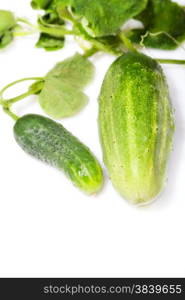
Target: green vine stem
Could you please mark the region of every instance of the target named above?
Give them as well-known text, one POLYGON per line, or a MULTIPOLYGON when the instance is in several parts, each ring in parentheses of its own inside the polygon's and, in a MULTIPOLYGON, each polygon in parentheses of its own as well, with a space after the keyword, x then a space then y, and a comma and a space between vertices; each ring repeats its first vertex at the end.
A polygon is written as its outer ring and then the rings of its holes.
POLYGON ((74 35, 74 31, 66 29, 65 27, 61 25, 62 26, 55 26, 51 27, 47 26, 44 26, 40 24, 38 27, 38 28, 40 32, 49 34, 56 37, 60 37, 59 38, 64 36, 65 35, 74 35))
POLYGON ((22 100, 27 97, 31 95, 33 95, 33 91, 31 90, 28 91, 18 96, 5 101, 4 102, 4 106, 7 106, 8 107, 13 104, 21 100, 22 100))
POLYGON ((28 77, 30 78, 25 78, 17 80, 5 86, 0 92, 0 104, 4 106, 9 106, 9 105, 21 100, 30 95, 34 93, 34 91, 32 89, 27 91, 27 92, 20 95, 14 98, 8 99, 4 99, 3 96, 4 92, 11 87, 19 83, 26 81, 32 81, 30 80, 38 81, 42 81, 44 80, 43 77, 28 77))
POLYGON ((137 52, 137 50, 134 46, 132 42, 131 42, 129 38, 127 38, 125 34, 122 32, 121 31, 118 35, 119 39, 121 40, 128 50, 132 51, 133 52, 137 52))
POLYGON ((25 36, 37 33, 39 31, 38 26, 34 25, 27 20, 28 19, 22 18, 17 18, 16 21, 17 22, 17 26, 15 27, 15 31, 13 33, 14 37, 25 36), (21 23, 26 24, 29 28, 30 26, 30 30, 28 31, 22 31, 22 26, 18 24, 21 23), (17 27, 17 31, 16 29, 17 27))
POLYGON ((38 26, 36 26, 34 25, 26 19, 24 18, 18 18, 16 19, 17 23, 21 22, 19 23, 23 23, 34 29, 38 26))
POLYGON ((63 8, 58 9, 58 12, 61 17, 62 15, 62 19, 66 20, 72 23, 73 25, 74 23, 75 22, 76 22, 73 17, 72 15, 66 7, 65 9, 65 5, 63 8))
POLYGON ((13 82, 5 86, 0 92, 0 105, 4 106, 3 107, 4 112, 9 115, 12 119, 17 120, 19 117, 11 111, 11 105, 31 95, 38 93, 40 90, 40 86, 39 84, 37 89, 36 87, 37 87, 36 85, 32 85, 30 89, 28 89, 28 91, 16 97, 8 99, 4 99, 3 96, 4 92, 11 87, 17 84, 25 81, 29 81, 33 80, 37 82, 41 82, 45 80, 44 79, 43 77, 32 77, 28 78, 24 78, 13 82))
POLYGON ((10 110, 10 108, 3 107, 4 112, 8 115, 14 120, 16 121, 20 118, 10 110))
POLYGON ((171 59, 157 59, 159 58, 155 59, 157 61, 162 64, 169 64, 184 65, 185 64, 185 60, 181 60, 171 59))
POLYGON ((98 52, 98 49, 97 49, 93 47, 89 49, 84 52, 83 56, 86 58, 93 56, 94 54, 98 52))
POLYGON ((26 36, 34 34, 38 32, 38 30, 33 30, 31 31, 15 31, 13 32, 13 36, 16 37, 26 36))

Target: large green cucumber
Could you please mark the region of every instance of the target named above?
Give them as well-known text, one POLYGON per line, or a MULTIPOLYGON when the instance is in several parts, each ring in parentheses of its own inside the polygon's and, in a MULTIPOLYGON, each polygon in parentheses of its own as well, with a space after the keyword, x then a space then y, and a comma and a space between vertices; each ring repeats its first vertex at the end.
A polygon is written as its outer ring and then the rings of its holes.
POLYGON ((174 119, 173 112, 169 98, 169 94, 166 80, 161 68, 157 62, 149 57, 142 54, 129 52, 118 58, 112 65, 108 71, 104 80, 99 99, 99 122, 100 136, 103 150, 104 160, 113 184, 122 196, 134 204, 139 204, 151 201, 160 193, 164 184, 166 177, 166 168, 169 155, 171 149, 174 130, 174 119))
POLYGON ((29 114, 22 117, 17 121, 14 127, 14 133, 16 141, 26 152, 39 159, 65 172, 75 185, 88 194, 90 194, 98 192, 102 186, 103 178, 102 170, 98 162, 87 147, 84 145, 61 125, 48 118, 38 115, 29 114))

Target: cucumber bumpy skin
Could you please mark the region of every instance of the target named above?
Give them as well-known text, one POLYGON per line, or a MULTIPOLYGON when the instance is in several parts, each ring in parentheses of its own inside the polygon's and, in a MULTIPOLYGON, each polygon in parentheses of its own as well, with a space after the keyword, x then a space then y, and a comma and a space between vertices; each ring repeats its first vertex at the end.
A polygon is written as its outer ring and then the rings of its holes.
POLYGON ((166 168, 170 151, 172 147, 172 143, 174 130, 174 119, 173 112, 169 98, 168 87, 162 70, 160 66, 156 61, 145 55, 137 53, 128 52, 117 59, 112 65, 108 71, 104 80, 99 99, 99 123, 100 135, 103 151, 104 161, 108 169, 110 178, 114 186, 120 194, 130 202, 134 204, 144 204, 154 199, 161 191, 164 185, 166 177, 166 168))
POLYGON ((84 145, 61 125, 48 118, 38 115, 29 114, 18 119, 14 127, 14 135, 17 142, 24 151, 41 160, 59 169, 64 171, 74 184, 86 193, 91 194, 98 192, 101 189, 103 181, 103 175, 102 170, 98 162, 87 147, 84 145))

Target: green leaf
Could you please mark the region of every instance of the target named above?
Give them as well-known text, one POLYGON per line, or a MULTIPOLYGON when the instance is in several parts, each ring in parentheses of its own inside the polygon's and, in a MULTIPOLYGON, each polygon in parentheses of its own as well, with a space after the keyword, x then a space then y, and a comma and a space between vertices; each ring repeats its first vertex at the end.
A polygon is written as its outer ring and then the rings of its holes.
POLYGON ((84 94, 83 89, 90 81, 93 77, 94 73, 94 67, 90 61, 86 58, 78 54, 77 54, 72 57, 67 59, 60 63, 59 63, 46 75, 44 87, 39 95, 39 102, 44 111, 50 116, 55 119, 59 119, 71 116, 77 113, 86 105, 88 101, 88 97, 84 94))
MULTIPOLYGON (((47 51, 53 51, 61 49, 64 47, 65 38, 63 37, 59 37, 53 36, 49 34, 45 33, 41 33, 38 42, 36 43, 36 47, 40 48, 44 48, 47 51)), ((38 23, 43 25, 44 23, 44 26, 51 25, 63 25, 64 23, 65 22, 61 19, 59 17, 57 13, 57 12, 51 10, 51 11, 48 12, 43 16, 38 19, 38 23)))
POLYGON ((41 24, 50 24, 63 25, 65 23, 64 20, 63 20, 59 17, 58 13, 52 10, 49 11, 41 17, 39 18, 38 22, 41 24))
POLYGON ((129 19, 139 14, 143 10, 144 10, 147 4, 147 0, 126 0, 122 1, 118 0, 72 0, 58 0, 56 5, 59 9, 65 5, 71 7, 71 11, 73 12, 74 16, 80 20, 83 26, 90 35, 94 37, 99 37, 112 35, 117 33, 121 26, 129 19))
POLYGON ((0 48, 4 48, 5 47, 9 44, 10 44, 13 39, 13 29, 14 29, 16 25, 16 21, 14 16, 12 12, 4 10, 0 10, 0 48))
POLYGON ((43 80, 39 80, 30 85, 29 90, 30 91, 34 94, 37 95, 40 93, 44 86, 45 81, 43 80))
POLYGON ((174 38, 166 33, 163 32, 153 33, 149 31, 148 32, 143 29, 137 29, 130 31, 127 35, 127 37, 134 43, 139 44, 146 47, 159 49, 166 50, 172 50, 176 49, 179 45, 180 40, 179 42, 177 39, 175 41, 174 38))
POLYGON ((9 31, 4 32, 6 33, 0 34, 0 49, 4 48, 11 43, 13 39, 13 35, 11 31, 7 30, 9 31))
POLYGON ((46 79, 44 87, 39 96, 39 101, 42 108, 47 114, 55 119, 59 119, 72 116, 79 112, 83 107, 87 104, 88 100, 87 96, 82 92, 79 90, 77 90, 72 86, 66 82, 57 77, 52 77, 48 79, 46 79))
POLYGON ((9 11, 4 10, 0 10, 0 34, 2 34, 8 30, 9 30, 17 25, 16 24, 16 23, 13 13, 12 13, 9 11))
POLYGON ((41 33, 38 42, 36 43, 36 47, 40 48, 44 48, 47 51, 55 51, 63 48, 64 46, 64 38, 62 38, 52 37, 51 35, 43 33, 41 33))
POLYGON ((57 64, 56 65, 47 75, 48 78, 52 76, 58 77, 67 82, 70 82, 70 85, 74 86, 76 88, 80 89, 84 87, 92 80, 94 73, 94 67, 92 63, 86 58, 83 56, 79 54, 75 54, 75 55, 57 64))
POLYGON ((32 0, 31 3, 32 8, 35 9, 47 9, 49 6, 53 1, 54 0, 32 0))
POLYGON ((181 43, 185 38, 185 9, 176 3, 169 0, 149 0, 147 8, 140 14, 136 18, 142 22, 144 26, 144 30, 135 30, 130 33, 130 37, 133 42, 139 43, 142 39, 142 35, 146 35, 143 41, 144 45, 148 47, 166 49, 174 49, 178 47, 178 43, 181 43))
POLYGON ((116 53, 117 52, 118 56, 120 53, 120 56, 123 52, 122 46, 123 46, 122 42, 121 42, 119 37, 116 35, 108 36, 97 38, 95 39, 100 42, 104 45, 104 46, 116 53))

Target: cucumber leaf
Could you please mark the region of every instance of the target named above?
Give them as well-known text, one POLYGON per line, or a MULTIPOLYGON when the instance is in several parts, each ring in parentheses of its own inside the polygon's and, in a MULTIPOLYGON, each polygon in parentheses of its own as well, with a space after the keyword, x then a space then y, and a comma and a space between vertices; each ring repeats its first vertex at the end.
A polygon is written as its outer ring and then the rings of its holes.
MULTIPOLYGON (((53 36, 49 34, 45 33, 41 33, 39 39, 36 44, 36 47, 40 48, 44 48, 47 51, 53 51, 61 49, 64 47, 65 38, 63 37, 59 37, 53 36)), ((63 25, 64 23, 64 21, 63 20, 59 18, 58 14, 54 11, 50 10, 52 11, 49 11, 43 16, 39 18, 38 23, 40 24, 44 24, 45 26, 50 25, 63 25)))
POLYGON ((133 30, 129 35, 130 39, 134 42, 138 43, 142 40, 142 36, 145 35, 145 37, 143 40, 143 44, 148 47, 154 48, 158 48, 167 50, 174 49, 178 47, 178 43, 181 43, 185 38, 185 9, 176 3, 169 0, 149 0, 147 8, 140 14, 136 18, 142 22, 144 26, 144 30, 133 30))
POLYGON ((38 42, 36 43, 36 47, 39 48, 43 48, 47 51, 54 51, 62 49, 64 46, 64 38, 60 38, 54 37, 48 34, 42 33, 41 32, 38 42))
MULTIPOLYGON (((167 35, 169 34, 163 32, 153 33, 151 31, 147 31, 144 29, 137 29, 130 31, 127 35, 127 37, 134 43, 139 44, 146 47, 151 48, 166 50, 173 50, 177 48, 179 46, 180 40, 174 39, 171 35, 167 35)), ((184 39, 183 37, 182 40, 184 39)))
POLYGON ((79 54, 75 54, 75 55, 57 64, 56 65, 46 76, 47 78, 54 77, 52 76, 58 77, 65 81, 70 82, 71 85, 78 89, 83 88, 90 82, 93 77, 94 73, 94 67, 92 63, 86 58, 83 56, 79 54))
POLYGON ((16 25, 16 21, 14 16, 12 12, 4 10, 0 10, 0 48, 3 48, 9 44, 13 39, 13 29, 14 29, 16 25))
POLYGON ((16 26, 16 21, 12 12, 4 10, 0 10, 0 34, 16 26))
POLYGON ((53 1, 54 0, 32 0, 31 3, 32 8, 35 9, 47 9, 49 6, 53 1))
POLYGON ((137 15, 143 10, 145 9, 148 0, 126 0, 122 1, 118 0, 62 0, 56 0, 56 6, 59 12, 60 11, 60 7, 69 6, 73 14, 76 18, 80 20, 83 26, 90 35, 94 37, 99 37, 113 35, 117 33, 120 28, 128 19, 132 18, 137 15))
POLYGON ((4 48, 11 43, 13 39, 13 35, 11 31, 9 29, 8 31, 4 32, 6 33, 0 34, 0 49, 4 48))
POLYGON ((88 100, 87 96, 82 92, 80 90, 76 90, 75 87, 72 86, 66 82, 57 77, 52 77, 48 79, 46 79, 44 87, 39 96, 39 101, 42 108, 47 114, 55 119, 59 119, 72 116, 79 112, 83 107, 87 104, 88 100))
POLYGON ((38 22, 41 24, 45 24, 45 25, 49 24, 49 25, 51 24, 56 25, 54 24, 59 25, 63 25, 65 23, 64 20, 61 19, 56 11, 52 10, 49 10, 48 12, 43 15, 43 16, 39 18, 38 22))
POLYGON ((120 38, 116 35, 110 35, 112 36, 107 36, 96 38, 97 42, 98 41, 108 49, 112 50, 112 52, 116 53, 117 51, 117 55, 121 55, 123 52, 123 44, 120 40, 120 38))
POLYGON ((47 114, 55 119, 59 119, 71 116, 79 112, 88 102, 88 98, 83 91, 83 89, 90 81, 93 77, 94 71, 94 67, 90 61, 86 58, 78 54, 77 54, 72 57, 67 59, 62 62, 57 64, 46 76, 44 86, 39 96, 39 102, 42 108, 47 114))

